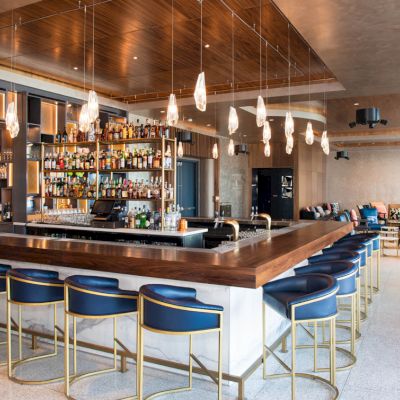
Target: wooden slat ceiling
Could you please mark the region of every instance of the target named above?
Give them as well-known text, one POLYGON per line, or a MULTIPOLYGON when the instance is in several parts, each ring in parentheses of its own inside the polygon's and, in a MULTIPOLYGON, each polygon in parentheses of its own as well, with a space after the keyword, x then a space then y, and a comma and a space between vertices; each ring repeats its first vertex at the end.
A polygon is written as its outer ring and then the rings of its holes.
MULTIPOLYGON (((171 0, 95 0, 95 88, 99 93, 129 102, 152 100, 166 97, 171 90, 171 0)), ((77 86, 83 87, 83 32, 84 22, 83 0, 79 9, 77 0, 44 0, 13 10, 14 20, 20 23, 16 32, 15 61, 16 69, 77 86)), ((203 41, 211 46, 203 49, 203 61, 208 91, 224 92, 231 89, 231 13, 220 0, 203 0, 203 41)), ((184 96, 192 94, 200 67, 200 6, 198 0, 174 0, 175 22, 174 88, 184 96)), ((262 35, 271 45, 268 52, 269 85, 287 85, 288 21, 270 0, 262 0, 262 35)), ((247 90, 259 86, 259 37, 242 22, 235 18, 235 82, 239 90, 247 90)), ((309 46, 292 26, 290 35, 292 68, 291 75, 293 85, 308 82, 308 62, 309 46)), ((225 0, 226 4, 249 26, 259 30, 259 0, 225 0)), ((10 66, 12 11, 0 13, 0 65, 10 66)), ((92 0, 87 3, 86 54, 87 81, 91 81, 91 72, 93 63, 92 42, 92 0)), ((311 80, 318 81, 324 79, 324 64, 316 54, 311 51, 311 80)), ((325 79, 334 79, 334 75, 326 68, 325 79)), ((263 45, 263 77, 265 68, 265 49, 263 45)))

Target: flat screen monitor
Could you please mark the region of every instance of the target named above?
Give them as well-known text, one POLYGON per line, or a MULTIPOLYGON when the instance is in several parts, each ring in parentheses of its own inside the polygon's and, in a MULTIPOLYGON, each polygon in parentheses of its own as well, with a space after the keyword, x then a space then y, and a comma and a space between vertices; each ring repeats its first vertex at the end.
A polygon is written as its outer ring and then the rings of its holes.
POLYGON ((94 204, 92 209, 91 214, 100 215, 110 215, 112 212, 114 207, 115 201, 96 200, 94 204))

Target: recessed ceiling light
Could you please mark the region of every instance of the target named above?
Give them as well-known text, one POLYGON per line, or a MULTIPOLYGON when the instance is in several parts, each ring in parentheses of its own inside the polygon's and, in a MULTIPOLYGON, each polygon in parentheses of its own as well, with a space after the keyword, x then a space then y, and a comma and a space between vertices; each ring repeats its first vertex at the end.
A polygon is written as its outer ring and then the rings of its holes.
POLYGON ((71 103, 67 103, 67 107, 69 108, 73 106, 72 105, 71 103))
POLYGON ((209 123, 205 126, 210 127, 212 125, 209 123))
POLYGON ((359 106, 359 102, 355 102, 354 105, 355 106, 359 106))
POLYGON ((210 48, 210 44, 205 44, 204 47, 206 48, 210 48))
POLYGON ((188 118, 188 122, 192 122, 194 120, 192 118, 188 118))
POLYGON ((269 120, 270 122, 274 122, 274 118, 270 118, 269 120))
POLYGON ((73 67, 74 70, 78 70, 78 67, 73 67))
POLYGON ((139 58, 136 56, 134 56, 133 59, 136 60, 139 58))
POLYGON ((161 114, 165 113, 165 110, 160 110, 160 113, 163 113, 161 114))

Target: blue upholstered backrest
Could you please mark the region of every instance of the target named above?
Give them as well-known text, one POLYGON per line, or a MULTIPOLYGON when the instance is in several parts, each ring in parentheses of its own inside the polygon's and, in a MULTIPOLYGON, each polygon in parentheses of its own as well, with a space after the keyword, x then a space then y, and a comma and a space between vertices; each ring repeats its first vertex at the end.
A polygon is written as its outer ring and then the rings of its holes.
POLYGON ((364 208, 360 210, 361 217, 364 219, 368 220, 369 223, 378 223, 378 212, 376 208, 364 208))

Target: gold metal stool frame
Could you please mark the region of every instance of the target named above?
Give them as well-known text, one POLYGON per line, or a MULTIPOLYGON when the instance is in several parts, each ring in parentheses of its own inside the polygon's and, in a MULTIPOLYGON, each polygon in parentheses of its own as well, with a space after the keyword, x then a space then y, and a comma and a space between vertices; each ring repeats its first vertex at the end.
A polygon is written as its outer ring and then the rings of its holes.
MULTIPOLYGON (((3 366, 7 365, 8 362, 6 361, 4 362, 0 362, 0 367, 3 366)), ((3 342, 0 342, 0 345, 7 345, 7 340, 3 342)), ((7 294, 7 291, 3 291, 5 292, 0 292, 0 296, 1 295, 7 294)), ((0 276, 0 279, 4 279, 5 281, 6 277, 4 274, 4 276, 0 276)))
MULTIPOLYGON (((341 371, 346 370, 354 366, 357 360, 355 353, 355 349, 357 326, 357 305, 357 287, 355 292, 351 294, 341 295, 337 295, 338 303, 338 310, 339 308, 339 303, 341 299, 351 299, 350 310, 350 320, 340 320, 336 319, 336 323, 335 328, 347 328, 350 332, 350 339, 340 340, 336 340, 336 344, 350 344, 350 351, 337 346, 335 350, 340 352, 349 358, 350 362, 346 365, 342 366, 336 366, 336 371, 341 371), (350 327, 340 325, 343 323, 350 323, 350 327)), ((305 331, 314 341, 314 345, 296 345, 298 349, 314 348, 314 372, 324 372, 329 371, 329 368, 318 368, 317 363, 317 352, 318 348, 329 348, 329 344, 325 339, 325 324, 323 321, 321 325, 322 331, 322 343, 318 343, 317 328, 318 330, 318 323, 314 321, 314 335, 301 323, 299 324, 305 331)), ((351 274, 349 274, 340 278, 335 278, 339 281, 348 278, 357 274, 357 270, 351 274)))
POLYGON ((156 392, 146 397, 145 400, 150 400, 163 395, 187 391, 192 390, 193 376, 193 360, 199 365, 218 387, 218 400, 222 400, 222 344, 223 322, 223 311, 217 311, 186 307, 174 305, 150 298, 142 294, 139 294, 139 344, 138 357, 139 379, 139 387, 138 400, 143 400, 143 383, 144 361, 144 329, 156 333, 171 335, 184 335, 189 336, 189 382, 188 386, 156 392), (144 324, 143 318, 144 300, 166 307, 186 311, 202 313, 209 313, 219 315, 219 328, 197 331, 184 332, 178 331, 174 332, 155 329, 144 324), (216 376, 206 368, 204 364, 192 353, 192 336, 196 334, 206 334, 204 333, 218 332, 218 372, 216 376))
MULTIPOLYGON (((70 394, 70 389, 73 383, 82 379, 117 371, 117 345, 129 353, 127 347, 117 338, 117 318, 130 315, 138 315, 138 311, 132 312, 108 315, 91 315, 75 314, 69 310, 68 292, 69 288, 83 293, 107 297, 114 297, 137 300, 138 296, 111 294, 103 293, 79 288, 75 286, 64 284, 64 301, 65 305, 64 314, 64 328, 65 332, 64 337, 64 392, 67 398, 71 400, 76 400, 70 394), (78 374, 77 355, 77 343, 76 322, 77 318, 88 319, 106 319, 113 318, 113 367, 97 371, 80 374, 78 374), (72 317, 73 323, 73 375, 70 374, 70 343, 69 330, 70 316, 72 317)), ((138 398, 137 394, 134 396, 130 396, 118 400, 133 400, 138 398)), ((137 392, 139 385, 139 375, 137 370, 137 392)), ((139 339, 139 324, 137 321, 137 334, 139 339)))
MULTIPOLYGON (((296 320, 295 317, 296 308, 302 306, 326 299, 337 293, 338 289, 336 291, 327 295, 316 298, 299 304, 295 304, 291 306, 291 336, 292 348, 291 367, 286 364, 271 348, 266 345, 266 305, 263 301, 262 311, 263 319, 263 379, 272 378, 278 378, 291 377, 291 399, 296 400, 296 377, 316 380, 328 386, 334 393, 334 394, 331 400, 336 400, 339 396, 339 392, 336 386, 336 331, 335 326, 337 314, 326 318, 322 318, 305 320, 296 320), (329 322, 330 330, 330 342, 329 346, 330 354, 330 366, 329 370, 330 376, 329 380, 323 378, 319 376, 307 373, 296 372, 296 351, 297 347, 296 340, 297 324, 310 323, 315 324, 319 322, 329 322), (267 352, 272 355, 287 372, 287 373, 272 374, 268 375, 266 369, 267 352)), ((316 351, 316 347, 314 346, 314 351, 316 351)))
POLYGON ((58 332, 63 333, 63 331, 57 326, 57 305, 63 303, 63 300, 59 301, 38 303, 28 303, 12 301, 10 298, 10 279, 21 282, 39 286, 59 287, 63 287, 63 284, 49 283, 39 282, 27 280, 20 278, 7 276, 7 340, 8 376, 11 380, 21 384, 37 385, 51 383, 63 380, 63 377, 51 378, 52 379, 34 381, 17 378, 14 375, 15 368, 20 365, 35 361, 42 359, 54 357, 58 355, 58 332), (22 356, 22 306, 34 307, 41 306, 47 306, 49 305, 53 305, 54 321, 54 349, 52 353, 35 356, 23 359, 22 356), (11 313, 11 304, 18 305, 18 342, 19 358, 15 361, 12 360, 12 349, 11 326, 12 322, 11 313))

